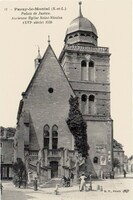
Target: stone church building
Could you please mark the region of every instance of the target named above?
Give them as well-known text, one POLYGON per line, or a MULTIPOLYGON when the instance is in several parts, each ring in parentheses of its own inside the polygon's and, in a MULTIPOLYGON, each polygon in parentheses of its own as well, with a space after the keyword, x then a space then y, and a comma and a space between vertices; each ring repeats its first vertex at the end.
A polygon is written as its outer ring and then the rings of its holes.
POLYGON ((66 32, 64 48, 62 50, 58 60, 50 44, 48 46, 42 58, 39 51, 38 56, 35 60, 36 70, 26 90, 22 95, 22 99, 19 106, 17 118, 17 125, 15 139, 15 159, 20 156, 25 161, 27 168, 30 172, 35 172, 44 176, 46 180, 57 177, 68 176, 71 170, 75 174, 77 159, 79 163, 79 168, 83 163, 83 158, 78 158, 78 154, 74 147, 74 138, 67 125, 66 121, 68 117, 69 109, 69 99, 71 95, 79 97, 79 108, 83 116, 87 123, 87 131, 88 143, 90 147, 89 154, 87 161, 87 169, 88 173, 95 174, 98 178, 103 172, 107 173, 112 170, 112 154, 113 122, 110 115, 110 83, 109 79, 110 63, 110 55, 108 47, 98 47, 98 35, 95 26, 86 18, 82 15, 80 3, 79 8, 79 16, 71 22, 66 32))

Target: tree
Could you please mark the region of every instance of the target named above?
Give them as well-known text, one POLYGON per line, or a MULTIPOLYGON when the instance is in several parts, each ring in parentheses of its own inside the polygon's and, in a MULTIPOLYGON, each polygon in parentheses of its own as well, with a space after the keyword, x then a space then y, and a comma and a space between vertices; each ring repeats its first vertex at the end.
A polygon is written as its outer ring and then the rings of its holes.
POLYGON ((6 134, 7 139, 9 137, 14 137, 16 130, 16 129, 11 127, 7 127, 6 130, 7 133, 6 134))
POLYGON ((118 169, 120 166, 120 161, 116 158, 114 158, 113 163, 113 168, 117 167, 118 169))
POLYGON ((0 137, 4 136, 4 127, 1 126, 0 129, 0 137))
POLYGON ((3 137, 3 136, 7 138, 10 137, 14 137, 16 130, 15 128, 9 127, 5 128, 1 126, 0 129, 0 136, 3 137), (5 130, 5 134, 4 136, 4 132, 5 130))
POLYGON ((16 128, 10 127, 5 128, 8 129, 6 130, 12 133, 15 134, 16 128))
POLYGON ((67 122, 68 126, 70 130, 74 137, 75 141, 75 145, 79 153, 81 153, 83 158, 84 157, 87 158, 88 154, 89 146, 87 142, 87 125, 85 120, 84 120, 82 115, 79 109, 78 97, 73 97, 72 94, 69 100, 70 107, 67 122))
POLYGON ((20 184, 24 179, 26 182, 26 169, 25 165, 22 160, 21 158, 17 158, 17 160, 13 165, 14 178, 15 178, 14 182, 15 184, 17 180, 19 183, 20 184))
POLYGON ((114 138, 113 140, 113 148, 118 149, 122 149, 123 148, 122 144, 118 143, 114 138))

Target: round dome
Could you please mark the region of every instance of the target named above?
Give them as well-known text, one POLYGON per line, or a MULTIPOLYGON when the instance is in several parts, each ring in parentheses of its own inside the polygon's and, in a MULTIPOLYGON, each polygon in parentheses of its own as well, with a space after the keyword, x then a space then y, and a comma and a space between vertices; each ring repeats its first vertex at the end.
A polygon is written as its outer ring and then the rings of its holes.
POLYGON ((82 16, 80 16, 78 17, 71 22, 66 32, 66 35, 77 31, 81 31, 92 32, 97 36, 97 31, 94 25, 86 18, 82 16))

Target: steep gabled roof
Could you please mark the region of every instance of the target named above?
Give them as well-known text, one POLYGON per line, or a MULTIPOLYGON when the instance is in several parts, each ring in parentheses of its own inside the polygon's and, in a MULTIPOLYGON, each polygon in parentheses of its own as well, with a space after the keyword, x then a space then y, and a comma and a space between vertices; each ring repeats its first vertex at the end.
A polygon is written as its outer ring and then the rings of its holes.
POLYGON ((28 86, 26 90, 23 94, 23 96, 27 96, 30 89, 34 80, 39 72, 43 66, 43 64, 45 61, 49 52, 51 51, 58 63, 58 64, 60 67, 65 77, 73 92, 74 93, 73 89, 64 71, 62 67, 58 61, 58 60, 50 44, 49 44, 41 60, 41 62, 37 69, 36 70, 28 86))

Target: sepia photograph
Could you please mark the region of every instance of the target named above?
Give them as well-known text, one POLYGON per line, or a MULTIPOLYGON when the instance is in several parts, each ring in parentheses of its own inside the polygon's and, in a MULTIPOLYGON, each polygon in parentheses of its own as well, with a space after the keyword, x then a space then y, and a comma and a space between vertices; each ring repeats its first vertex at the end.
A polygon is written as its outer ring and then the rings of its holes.
POLYGON ((99 199, 103 200, 107 199, 112 200, 131 200, 133 196, 133 153, 132 106, 133 102, 132 97, 132 0, 29 0, 4 1, 0 0, 0 25, 1 29, 0 46, 1 64, 0 71, 1 79, 0 77, 1 94, 0 103, 1 107, 0 118, 0 160, 1 172, 0 176, 1 200, 28 200, 32 199, 37 200, 47 199, 54 200, 77 200, 88 199, 95 200, 99 199))

